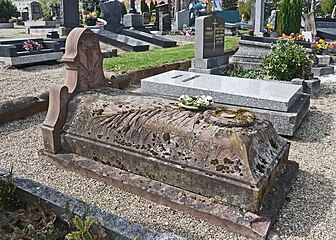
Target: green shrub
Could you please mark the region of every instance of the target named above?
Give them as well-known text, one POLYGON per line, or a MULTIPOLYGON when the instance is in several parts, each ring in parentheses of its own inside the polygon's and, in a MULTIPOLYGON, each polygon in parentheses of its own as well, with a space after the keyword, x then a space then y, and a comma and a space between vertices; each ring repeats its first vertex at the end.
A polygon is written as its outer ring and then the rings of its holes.
POLYGON ((307 79, 311 78, 312 74, 311 75, 312 62, 311 58, 303 48, 302 46, 298 45, 292 41, 288 41, 284 43, 278 41, 276 46, 272 46, 272 53, 264 57, 262 61, 262 66, 268 73, 268 74, 272 79, 289 81, 294 78, 300 78, 307 79))
POLYGON ((265 70, 249 70, 231 69, 233 70, 228 70, 225 74, 226 76, 244 78, 257 79, 261 79, 265 80, 270 79, 270 77, 265 70))
POLYGON ((17 8, 13 5, 11 1, 7 0, 0 0, 0 22, 5 23, 7 23, 11 17, 17 17, 18 15, 17 8))
POLYGON ((303 5, 301 0, 282 0, 279 5, 279 10, 277 24, 277 32, 279 36, 283 33, 287 34, 285 35, 289 35, 292 33, 298 33, 300 32, 301 20, 303 5))

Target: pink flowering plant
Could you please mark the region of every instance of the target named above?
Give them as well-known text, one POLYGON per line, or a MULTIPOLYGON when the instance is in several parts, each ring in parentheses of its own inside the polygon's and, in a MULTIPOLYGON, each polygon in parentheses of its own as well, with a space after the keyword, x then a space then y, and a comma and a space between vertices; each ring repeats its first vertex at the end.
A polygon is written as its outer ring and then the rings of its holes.
POLYGON ((31 40, 27 40, 27 41, 23 43, 23 46, 25 50, 30 51, 40 51, 43 47, 43 45, 37 42, 31 40))

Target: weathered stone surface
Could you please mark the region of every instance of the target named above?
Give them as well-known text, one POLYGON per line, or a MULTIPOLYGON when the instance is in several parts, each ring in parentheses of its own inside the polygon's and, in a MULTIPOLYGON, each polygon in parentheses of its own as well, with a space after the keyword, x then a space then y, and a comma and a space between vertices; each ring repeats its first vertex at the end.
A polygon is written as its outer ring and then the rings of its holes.
POLYGON ((1 103, 0 104, 0 124, 7 122, 24 118, 35 114, 42 111, 46 111, 48 107, 48 99, 42 99, 35 97, 24 97, 8 101, 1 103))
POLYGON ((287 156, 286 141, 278 136, 269 123, 256 118, 253 114, 243 110, 230 110, 225 107, 220 107, 202 112, 193 112, 181 110, 176 102, 153 97, 119 94, 112 92, 105 95, 100 92, 96 94, 80 95, 70 103, 72 109, 63 130, 65 134, 62 148, 70 152, 74 151, 78 154, 150 178, 233 205, 253 211, 258 209, 263 196, 268 190, 267 182, 274 168, 285 163, 287 156), (234 114, 236 118, 225 118, 229 114, 234 114), (102 144, 95 142, 99 140, 102 144))

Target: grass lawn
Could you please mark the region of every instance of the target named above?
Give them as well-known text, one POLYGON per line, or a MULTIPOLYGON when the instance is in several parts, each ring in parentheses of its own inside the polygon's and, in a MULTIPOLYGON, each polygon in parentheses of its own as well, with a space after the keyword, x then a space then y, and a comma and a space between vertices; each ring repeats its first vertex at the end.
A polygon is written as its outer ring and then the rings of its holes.
MULTIPOLYGON (((139 52, 127 52, 119 56, 111 58, 104 59, 104 69, 109 70, 121 71, 124 70, 132 70, 149 67, 161 65, 167 63, 173 62, 186 59, 190 59, 194 57, 194 44, 187 45, 170 48, 157 48, 151 51, 139 52)), ((229 50, 238 47, 238 42, 240 38, 231 36, 225 36, 225 50, 229 50)))

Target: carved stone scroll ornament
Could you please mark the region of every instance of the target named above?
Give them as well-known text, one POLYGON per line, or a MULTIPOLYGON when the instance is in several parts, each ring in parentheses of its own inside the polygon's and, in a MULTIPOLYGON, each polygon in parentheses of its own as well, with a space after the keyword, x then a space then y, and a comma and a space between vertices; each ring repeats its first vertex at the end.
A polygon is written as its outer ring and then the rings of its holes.
POLYGON ((60 149, 60 131, 64 124, 67 112, 67 104, 70 98, 77 94, 78 92, 87 90, 93 88, 105 87, 108 86, 108 82, 104 75, 102 66, 103 60, 103 56, 100 50, 99 42, 95 34, 91 30, 83 28, 75 28, 70 33, 66 42, 66 50, 62 59, 66 69, 66 77, 65 84, 61 86, 53 86, 50 91, 49 98, 49 106, 46 118, 43 124, 42 129, 44 144, 46 150, 56 154, 60 149))

